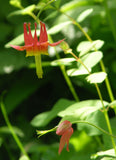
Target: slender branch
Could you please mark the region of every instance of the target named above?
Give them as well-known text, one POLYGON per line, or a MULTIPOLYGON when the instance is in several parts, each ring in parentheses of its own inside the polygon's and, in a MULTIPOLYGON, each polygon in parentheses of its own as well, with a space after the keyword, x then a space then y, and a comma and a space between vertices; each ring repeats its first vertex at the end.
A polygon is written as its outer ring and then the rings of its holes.
MULTIPOLYGON (((112 135, 112 131, 110 121, 108 116, 107 111, 104 105, 102 96, 101 92, 97 83, 94 83, 95 86, 99 97, 101 101, 103 109, 104 113, 103 111, 105 117, 106 123, 110 134, 112 135)), ((76 61, 79 61, 85 68, 87 70, 90 75, 91 73, 89 70, 81 60, 82 59, 79 59, 72 51, 71 53, 76 59, 76 61)), ((112 144, 115 151, 115 156, 116 154, 116 147, 115 142, 112 136, 111 138, 112 144)))
POLYGON ((4 119, 9 129, 10 130, 13 137, 20 150, 28 159, 29 160, 30 159, 27 154, 21 142, 15 132, 9 120, 5 107, 2 100, 2 95, 1 98, 1 102, 0 100, 1 109, 4 119))
POLYGON ((40 15, 45 8, 49 5, 55 1, 56 0, 49 0, 51 1, 47 1, 49 2, 43 6, 40 10, 36 18, 39 19, 40 15))
POLYGON ((110 133, 106 131, 100 127, 99 127, 92 123, 85 121, 75 121, 73 122, 72 123, 72 124, 77 123, 85 123, 90 125, 96 128, 102 132, 112 137, 116 138, 116 136, 111 134, 108 134, 110 133))
MULTIPOLYGON (((57 11, 62 13, 63 14, 71 20, 73 24, 77 26, 85 36, 89 42, 90 40, 91 44, 93 41, 90 36, 86 33, 79 23, 77 22, 71 17, 65 13, 61 10, 54 7, 57 11)), ((108 75, 105 79, 105 82, 109 96, 109 97, 112 103, 113 100, 114 102, 114 98, 112 90, 110 84, 108 77, 108 75)), ((106 71, 103 61, 101 59, 100 64, 101 68, 103 72, 107 72, 106 71)), ((94 46, 95 50, 96 52, 97 50, 94 46)), ((115 112, 116 114, 116 111, 115 112)))
POLYGON ((62 65, 60 67, 64 77, 71 92, 74 98, 78 103, 79 99, 75 90, 73 86, 71 81, 66 72, 65 67, 66 66, 62 65))
MULTIPOLYGON (((72 83, 65 70, 65 66, 64 65, 60 65, 60 68, 66 82, 69 88, 69 89, 71 92, 75 100, 78 102, 79 100, 78 96, 74 88, 72 83)), ((56 57, 58 59, 60 59, 60 55, 56 53, 58 52, 57 51, 55 47, 56 57)), ((51 43, 53 43, 52 37, 49 35, 49 40, 50 38, 51 43)))

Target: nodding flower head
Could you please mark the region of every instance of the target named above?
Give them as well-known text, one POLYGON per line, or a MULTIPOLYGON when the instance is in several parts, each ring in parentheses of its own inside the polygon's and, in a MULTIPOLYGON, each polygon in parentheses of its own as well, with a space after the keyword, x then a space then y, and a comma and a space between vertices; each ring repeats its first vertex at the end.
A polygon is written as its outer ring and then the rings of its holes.
POLYGON ((61 123, 59 125, 56 131, 57 136, 58 135, 62 135, 61 136, 59 147, 59 152, 58 150, 59 154, 62 152, 62 151, 66 143, 67 144, 67 148, 66 148, 68 152, 69 150, 69 140, 72 134, 73 134, 73 130, 72 125, 70 121, 64 120, 66 121, 64 121, 61 123))

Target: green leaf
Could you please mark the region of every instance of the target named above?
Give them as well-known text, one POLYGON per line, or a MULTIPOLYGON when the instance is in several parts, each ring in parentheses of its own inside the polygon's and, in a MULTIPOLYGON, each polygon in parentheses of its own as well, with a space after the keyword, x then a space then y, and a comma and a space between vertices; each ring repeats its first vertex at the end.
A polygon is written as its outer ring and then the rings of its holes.
POLYGON ((15 11, 9 14, 9 17, 17 15, 28 15, 32 12, 33 12, 36 6, 34 4, 32 5, 31 5, 23 9, 15 11))
POLYGON ((12 6, 20 8, 22 7, 21 4, 21 0, 10 0, 10 2, 9 2, 12 6))
MULTIPOLYGON (((88 116, 94 112, 95 112, 100 109, 102 109, 102 105, 100 100, 86 100, 84 101, 78 102, 73 104, 69 106, 65 109, 57 114, 59 115, 57 116, 63 117, 67 116, 71 116, 75 118, 76 118, 76 120, 82 119, 80 120, 85 120, 87 117, 88 116)), ((104 101, 104 104, 105 106, 108 105, 108 102, 104 101)))
POLYGON ((32 119, 31 124, 36 127, 38 127, 42 126, 42 127, 47 125, 50 121, 56 117, 59 112, 65 109, 69 106, 74 103, 74 101, 70 101, 65 99, 60 99, 53 107, 51 111, 41 113, 37 115, 32 119))
POLYGON ((90 51, 96 50, 94 49, 96 48, 98 50, 103 46, 104 42, 105 41, 100 40, 96 40, 92 42, 86 41, 82 41, 77 47, 77 51, 81 53, 79 55, 80 57, 86 54, 90 51))
MULTIPOLYGON (((75 76, 84 75, 89 74, 87 70, 85 69, 80 69, 75 68, 67 70, 67 72, 68 76, 72 76, 70 77, 75 76)), ((91 71, 91 69, 88 70, 91 71)))
POLYGON ((27 67, 33 60, 32 56, 30 59, 30 57, 26 59, 23 53, 21 51, 21 55, 18 51, 13 50, 13 51, 12 53, 10 48, 9 50, 1 50, 0 53, 0 74, 6 73, 4 74, 9 74, 15 70, 18 70, 23 67, 27 67))
POLYGON ((68 25, 72 23, 71 21, 68 21, 61 23, 54 26, 48 30, 48 34, 51 34, 52 35, 57 33, 63 29, 61 28, 63 28, 68 25))
POLYGON ((31 160, 26 156, 24 155, 20 157, 19 160, 31 160))
POLYGON ((98 158, 99 157, 103 157, 103 156, 105 157, 100 160, 114 160, 115 157, 116 159, 114 149, 109 149, 109 150, 97 152, 97 153, 92 155, 91 158, 94 159, 98 158), (107 156, 108 156, 108 157, 107 158, 107 156))
POLYGON ((5 43, 5 48, 10 48, 11 46, 10 47, 11 43, 13 45, 19 45, 23 43, 24 41, 24 36, 25 35, 21 34, 15 38, 6 44, 5 43))
MULTIPOLYGON (((21 34, 9 42, 5 45, 5 48, 10 48, 11 46, 10 47, 11 43, 13 45, 20 45, 24 43, 24 34, 23 33, 21 34)), ((37 30, 37 34, 39 37, 40 31, 40 30, 37 30)), ((35 30, 32 30, 31 32, 33 36, 35 31, 35 30)), ((23 26, 22 27, 23 29, 23 26)))
POLYGON ((96 72, 98 73, 94 73, 86 77, 86 80, 90 83, 102 83, 105 79, 107 75, 105 72, 96 72))
MULTIPOLYGON (((93 67, 98 63, 100 63, 98 62, 102 59, 103 55, 101 51, 95 51, 97 52, 93 52, 86 54, 88 55, 84 55, 81 59, 81 60, 87 68, 92 68, 93 67)), ((78 62, 79 69, 85 69, 83 65, 79 63, 78 62)))
POLYGON ((88 9, 84 11, 78 16, 77 20, 79 23, 85 20, 93 11, 93 9, 91 8, 89 9, 88 9))
POLYGON ((116 108, 116 100, 115 100, 109 104, 109 108, 110 107, 114 109, 116 108))
MULTIPOLYGON (((0 134, 11 134, 11 133, 8 127, 6 126, 2 126, 4 127, 0 127, 0 134)), ((13 129, 16 134, 21 137, 24 137, 24 134, 21 129, 17 128, 18 127, 13 126, 13 129)))
MULTIPOLYGON (((86 133, 90 136, 96 135, 100 135, 104 133, 99 130, 99 129, 94 126, 93 125, 95 125, 102 128, 103 129, 107 130, 106 122, 103 113, 99 110, 102 109, 102 105, 100 100, 86 100, 84 101, 75 103, 65 109, 65 110, 58 113, 58 116, 62 117, 62 120, 60 121, 68 120, 72 122, 70 123, 76 123, 76 121, 84 121, 94 124, 92 125, 89 124, 85 123, 77 123, 78 125, 78 129, 86 131, 86 133)), ((104 101, 104 105, 107 106, 108 104, 108 102, 104 101)))
MULTIPOLYGON (((99 110, 96 111, 92 113, 87 116, 85 121, 86 121, 95 125, 102 128, 103 129, 107 131, 107 127, 105 118, 104 117, 103 112, 102 112, 99 110)), ((104 133, 97 128, 88 124, 84 123, 78 123, 78 129, 81 130, 87 131, 85 132, 90 136, 92 136, 104 134, 104 133)))
POLYGON ((92 3, 90 2, 94 3, 90 0, 77 0, 79 1, 74 0, 73 1, 69 1, 69 2, 64 4, 61 8, 61 9, 62 12, 66 12, 70 10, 72 10, 80 6, 86 5, 92 3))
POLYGON ((110 107, 115 106, 116 106, 116 100, 112 101, 114 102, 109 103, 109 105, 110 107))
POLYGON ((53 66, 66 65, 71 65, 73 61, 74 63, 75 59, 76 58, 63 58, 61 59, 52 61, 51 64, 53 66))

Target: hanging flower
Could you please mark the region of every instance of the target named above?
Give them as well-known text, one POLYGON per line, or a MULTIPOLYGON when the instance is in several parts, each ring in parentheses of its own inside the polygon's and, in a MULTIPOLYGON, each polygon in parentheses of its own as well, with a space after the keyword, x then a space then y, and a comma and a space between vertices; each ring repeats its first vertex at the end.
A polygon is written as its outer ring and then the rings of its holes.
POLYGON ((58 150, 59 154, 62 152, 63 148, 65 145, 66 144, 67 144, 67 148, 66 148, 68 152, 69 150, 69 140, 71 136, 73 133, 72 123, 69 121, 66 120, 61 123, 59 125, 56 131, 57 136, 58 135, 62 135, 61 136, 59 147, 59 152, 58 150))
POLYGON ((26 50, 26 57, 29 56, 35 56, 36 70, 36 72, 38 76, 38 78, 42 78, 43 73, 41 63, 41 54, 48 55, 48 46, 54 47, 55 46, 61 43, 64 39, 59 41, 55 43, 50 44, 48 41, 48 37, 46 29, 45 24, 40 21, 40 26, 41 26, 40 30, 40 34, 39 41, 38 40, 36 31, 37 25, 35 22, 35 32, 34 37, 33 39, 30 27, 31 24, 29 23, 24 23, 24 39, 25 45, 23 46, 18 46, 12 45, 10 46, 17 50, 21 51, 26 50), (29 34, 27 31, 27 25, 28 27, 29 34))

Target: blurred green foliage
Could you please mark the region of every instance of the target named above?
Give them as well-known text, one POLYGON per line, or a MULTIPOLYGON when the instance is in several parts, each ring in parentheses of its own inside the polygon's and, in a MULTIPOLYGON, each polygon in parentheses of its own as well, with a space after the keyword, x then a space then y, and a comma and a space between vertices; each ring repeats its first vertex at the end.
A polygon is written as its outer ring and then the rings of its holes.
MULTIPOLYGON (((17 0, 1 0, 0 11, 0 94, 5 90, 7 91, 4 97, 4 103, 10 120, 17 135, 18 135, 29 155, 31 160, 53 160, 55 159, 64 160, 64 156, 68 160, 82 160, 99 159, 109 155, 114 156, 113 150, 110 150, 112 146, 108 136, 102 133, 95 128, 85 124, 73 125, 75 132, 70 141, 70 151, 68 154, 64 149, 59 157, 58 153, 59 139, 54 132, 44 136, 38 139, 36 133, 36 129, 49 129, 57 125, 61 119, 68 119, 72 122, 76 120, 86 120, 107 130, 103 114, 100 110, 102 108, 97 94, 94 86, 87 82, 85 78, 89 74, 83 70, 82 65, 76 63, 70 54, 64 54, 60 47, 55 49, 49 47, 49 56, 42 56, 44 75, 44 79, 38 79, 35 72, 34 57, 25 58, 25 52, 20 52, 10 48, 10 44, 19 45, 24 45, 23 34, 23 22, 31 22, 31 29, 34 30, 34 23, 35 21, 30 14, 31 13, 37 14, 42 9, 39 19, 46 24, 47 30, 49 35, 49 39, 53 39, 54 42, 64 38, 76 55, 82 58, 83 61, 93 73, 98 74, 101 70, 99 63, 101 59, 103 59, 108 75, 114 95, 116 95, 116 85, 115 81, 116 67, 116 48, 115 29, 113 33, 112 24, 116 29, 116 23, 115 19, 116 15, 116 0, 57 0, 43 8, 50 0, 27 0, 23 1, 17 0), (73 97, 60 69, 61 65, 65 66, 66 72, 70 77, 72 83, 81 102, 76 102, 73 97), (73 24, 65 14, 66 14, 73 18, 75 21, 79 22, 82 27, 89 35, 92 39, 94 43, 90 43, 76 25, 73 24), (109 23, 108 13, 105 7, 105 1, 107 1, 108 7, 111 17, 112 22, 109 23), (99 151, 107 149, 107 152, 101 152, 99 151), (94 51, 94 47, 96 47, 99 51, 94 51), (57 59, 57 53, 61 59, 57 59)), ((10 133, 10 132, 4 121, 3 116, 0 111, 0 160, 12 160, 19 159, 21 153, 10 133)), ((91 83, 100 81, 100 88, 105 102, 105 107, 110 106, 110 99, 106 90, 105 83, 101 83, 106 77, 102 73, 101 79, 99 79, 88 77, 91 83)), ((116 134, 116 129, 115 125, 116 119, 113 110, 109 109, 109 114, 111 118, 111 123, 113 131, 113 134, 116 134)), ((19 160, 25 160, 24 156, 19 160)), ((38 37, 39 35, 39 24, 38 26, 38 37)))

